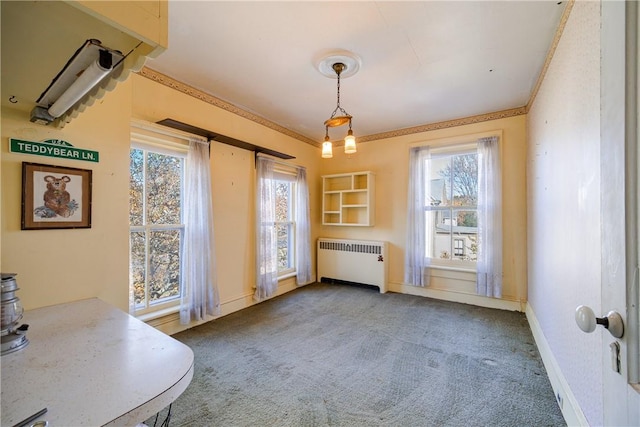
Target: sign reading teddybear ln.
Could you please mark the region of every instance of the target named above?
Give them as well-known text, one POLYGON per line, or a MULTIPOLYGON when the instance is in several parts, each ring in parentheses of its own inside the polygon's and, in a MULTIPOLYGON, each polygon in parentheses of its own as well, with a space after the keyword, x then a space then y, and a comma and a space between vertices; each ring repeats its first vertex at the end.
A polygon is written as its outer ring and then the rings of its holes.
POLYGON ((28 141, 12 138, 10 138, 9 148, 10 152, 43 156, 95 162, 99 162, 99 153, 96 151, 76 148, 66 141, 55 139, 48 139, 41 142, 36 142, 28 141))

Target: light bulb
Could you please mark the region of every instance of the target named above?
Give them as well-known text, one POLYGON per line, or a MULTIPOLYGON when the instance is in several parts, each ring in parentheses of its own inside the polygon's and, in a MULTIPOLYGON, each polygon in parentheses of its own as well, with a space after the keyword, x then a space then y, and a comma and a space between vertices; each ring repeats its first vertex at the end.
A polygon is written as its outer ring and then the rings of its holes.
POLYGON ((99 60, 94 60, 87 68, 51 106, 47 111, 51 116, 56 118, 60 116, 70 108, 106 76, 111 70, 111 68, 106 68, 101 65, 99 60))
POLYGON ((333 157, 332 152, 332 144, 329 140, 328 142, 328 136, 323 143, 322 146, 322 158, 331 158, 333 157))
POLYGON ((352 130, 348 130, 348 134, 345 138, 345 142, 344 151, 347 155, 348 154, 356 153, 356 141, 354 136, 352 130))

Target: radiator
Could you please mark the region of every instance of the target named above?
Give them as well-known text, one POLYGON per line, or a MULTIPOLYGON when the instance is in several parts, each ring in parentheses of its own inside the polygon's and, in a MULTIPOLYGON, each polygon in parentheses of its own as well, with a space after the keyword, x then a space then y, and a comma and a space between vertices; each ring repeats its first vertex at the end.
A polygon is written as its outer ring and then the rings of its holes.
POLYGON ((382 294, 387 291, 388 259, 387 254, 388 246, 387 242, 320 238, 318 242, 317 253, 317 272, 319 281, 337 280, 377 286, 382 294))

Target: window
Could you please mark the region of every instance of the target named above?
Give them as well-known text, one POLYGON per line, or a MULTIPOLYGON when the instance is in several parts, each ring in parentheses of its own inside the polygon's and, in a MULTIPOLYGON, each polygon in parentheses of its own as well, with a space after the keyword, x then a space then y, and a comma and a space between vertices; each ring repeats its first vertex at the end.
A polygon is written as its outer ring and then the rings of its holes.
POLYGON ((430 158, 424 160, 429 163, 427 168, 429 175, 428 196, 426 210, 426 227, 427 239, 425 247, 427 257, 434 259, 477 262, 478 246, 478 155, 474 144, 472 148, 465 149, 457 148, 455 152, 450 148, 446 150, 432 151, 430 158))
POLYGON ((456 239, 458 238, 454 239, 454 257, 456 258, 460 258, 464 257, 465 253, 465 243, 464 239, 456 239))
POLYGON ((294 206, 295 182, 288 180, 279 179, 280 174, 276 173, 275 222, 277 237, 277 260, 278 276, 287 275, 295 272, 295 225, 294 206))
POLYGON ((476 271, 476 292, 480 295, 500 298, 502 293, 502 196, 499 136, 479 137, 476 142, 462 145, 439 147, 421 145, 410 149, 409 158, 408 203, 407 208, 407 247, 405 255, 405 283, 415 286, 429 286, 430 278, 429 268, 449 268, 476 271))
POLYGON ((139 315, 179 305, 181 294, 181 253, 185 227, 183 220, 185 165, 185 156, 183 152, 143 145, 133 147, 130 151, 130 278, 135 314, 139 315))
POLYGON ((257 186, 256 199, 257 228, 256 233, 256 291, 254 297, 255 301, 261 301, 274 295, 278 289, 278 280, 295 275, 297 285, 310 283, 311 276, 308 201, 308 192, 306 180, 306 169, 287 165, 262 156, 257 156, 256 165, 257 186))

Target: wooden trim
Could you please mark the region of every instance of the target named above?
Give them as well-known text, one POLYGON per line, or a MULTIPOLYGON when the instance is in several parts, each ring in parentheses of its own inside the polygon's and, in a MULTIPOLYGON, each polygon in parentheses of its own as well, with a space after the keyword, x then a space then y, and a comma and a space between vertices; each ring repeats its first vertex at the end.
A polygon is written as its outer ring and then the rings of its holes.
MULTIPOLYGON (((147 67, 143 67, 138 74, 144 77, 215 106, 274 130, 318 148, 322 147, 321 143, 285 128, 260 116, 256 115, 211 95, 147 67)), ((358 137, 358 142, 366 142, 447 128, 460 126, 526 114, 526 106, 483 114, 446 121, 428 124, 381 133, 358 137)), ((333 146, 338 147, 344 144, 340 141, 335 141, 333 146)))
POLYGON ((143 67, 138 73, 140 75, 168 87, 222 109, 286 135, 319 148, 321 147, 321 143, 292 131, 275 123, 255 114, 251 113, 236 106, 172 78, 147 67, 143 67))
POLYGON ((543 67, 532 92, 529 100, 526 106, 526 113, 529 112, 534 102, 540 87, 545 77, 556 50, 569 17, 574 4, 576 0, 570 0, 565 9, 550 48, 547 54, 543 67))
POLYGON ((525 312, 528 321, 536 344, 555 395, 558 404, 565 420, 569 426, 590 426, 558 363, 549 344, 546 339, 532 307, 527 302, 525 312))

